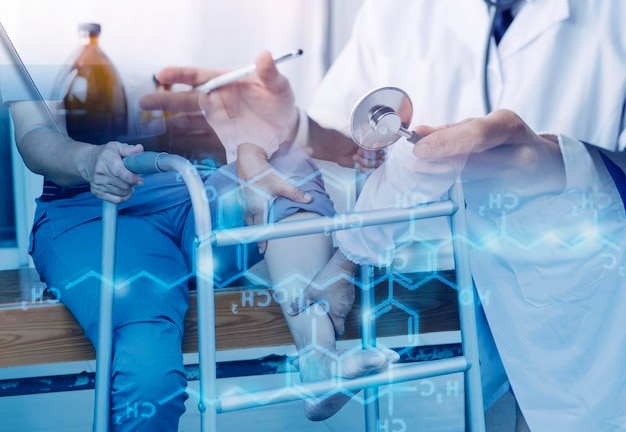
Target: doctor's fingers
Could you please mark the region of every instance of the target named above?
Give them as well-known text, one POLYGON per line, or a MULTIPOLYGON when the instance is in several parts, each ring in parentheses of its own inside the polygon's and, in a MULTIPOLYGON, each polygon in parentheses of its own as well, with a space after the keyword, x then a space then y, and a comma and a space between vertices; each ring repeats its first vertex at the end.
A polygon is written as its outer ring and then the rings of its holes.
POLYGON ((433 160, 451 157, 461 155, 468 155, 480 151, 484 145, 489 133, 483 119, 471 119, 460 123, 430 129, 426 127, 420 127, 416 128, 416 133, 425 135, 415 145, 413 149, 414 155, 420 159, 433 160))
MULTIPOLYGON (((232 71, 228 69, 212 69, 192 67, 167 67, 158 71, 155 75, 155 79, 162 84, 187 84, 193 86, 197 86, 204 83, 209 80, 232 71)), ((273 84, 280 75, 270 52, 265 50, 261 50, 255 59, 256 75, 265 83, 273 84)))
POLYGON ((444 124, 438 126, 420 125, 414 128, 415 132, 424 137, 438 131, 461 125, 476 119, 474 118, 468 118, 457 122, 444 124))
POLYGON ((533 143, 503 145, 478 154, 472 155, 467 164, 463 174, 464 179, 496 179, 504 187, 510 187, 525 195, 535 195, 541 193, 554 193, 562 190, 566 183, 565 171, 559 149, 552 149, 539 142, 533 143))
MULTIPOLYGON (((186 113, 179 113, 169 116, 167 119, 173 128, 193 131, 204 130, 210 130, 214 129, 210 125, 208 120, 203 112, 190 112, 186 113)), ((162 118, 156 121, 163 121, 162 118)))
POLYGON ((215 69, 208 69, 193 67, 167 67, 162 69, 155 74, 155 78, 159 83, 172 85, 175 84, 187 84, 193 86, 199 85, 211 79, 228 72, 227 70, 215 69))
POLYGON ((414 148, 414 154, 418 157, 425 159, 436 159, 455 155, 479 153, 501 145, 513 143, 526 143, 536 140, 536 136, 518 115, 508 110, 497 110, 484 117, 467 119, 463 121, 430 130, 417 128, 418 132, 431 132, 426 136, 418 141, 414 148))
POLYGON ((419 160, 413 163, 412 165, 416 175, 421 177, 426 176, 435 176, 439 178, 448 177, 456 178, 466 167, 468 156, 466 155, 457 155, 455 156, 431 160, 419 160))
POLYGON ((360 168, 369 169, 374 169, 378 167, 385 161, 387 153, 386 149, 378 150, 368 150, 359 148, 357 152, 354 156, 354 161, 360 168))
POLYGON ((519 167, 521 170, 531 172, 535 171, 541 166, 541 158, 542 148, 535 142, 515 142, 504 144, 497 146, 475 155, 477 159, 482 159, 486 162, 513 167, 519 167))
POLYGON ((263 84, 272 92, 281 93, 291 91, 288 79, 279 72, 270 52, 265 50, 260 51, 255 60, 256 71, 256 75, 263 84))
POLYGON ((200 94, 196 92, 156 92, 143 95, 139 101, 139 105, 142 110, 156 110, 176 113, 177 112, 191 112, 200 111, 199 98, 200 94))

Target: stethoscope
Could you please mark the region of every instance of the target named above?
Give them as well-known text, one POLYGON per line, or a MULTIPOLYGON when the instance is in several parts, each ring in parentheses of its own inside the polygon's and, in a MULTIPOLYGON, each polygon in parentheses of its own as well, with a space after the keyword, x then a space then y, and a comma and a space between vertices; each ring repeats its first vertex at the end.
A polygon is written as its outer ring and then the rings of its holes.
POLYGON ((483 103, 485 114, 492 112, 492 106, 489 93, 488 76, 488 70, 490 50, 492 37, 498 12, 503 10, 510 9, 515 7, 524 0, 507 0, 503 1, 491 0, 483 0, 488 6, 490 15, 487 35, 485 43, 482 76, 483 76, 482 85, 483 103))
MULTIPOLYGON (((413 106, 407 92, 395 87, 383 87, 372 90, 361 98, 354 106, 350 116, 349 127, 354 142, 362 148, 369 150, 379 150, 387 147, 403 137, 408 141, 414 143, 422 137, 413 131, 407 130, 413 114, 413 106)), ((488 73, 489 55, 493 31, 498 11, 514 7, 524 0, 483 0, 489 7, 490 17, 482 70, 483 77, 482 84, 483 104, 486 115, 492 111, 488 83, 488 73)))

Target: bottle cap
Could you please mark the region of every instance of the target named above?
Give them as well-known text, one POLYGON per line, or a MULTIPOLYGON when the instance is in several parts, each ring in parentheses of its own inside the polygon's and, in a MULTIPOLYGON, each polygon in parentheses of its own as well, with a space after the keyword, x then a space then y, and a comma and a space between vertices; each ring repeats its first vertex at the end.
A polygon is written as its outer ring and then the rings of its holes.
POLYGON ((83 23, 79 25, 79 31, 84 32, 90 33, 91 34, 95 33, 99 34, 101 31, 101 25, 97 23, 83 23))

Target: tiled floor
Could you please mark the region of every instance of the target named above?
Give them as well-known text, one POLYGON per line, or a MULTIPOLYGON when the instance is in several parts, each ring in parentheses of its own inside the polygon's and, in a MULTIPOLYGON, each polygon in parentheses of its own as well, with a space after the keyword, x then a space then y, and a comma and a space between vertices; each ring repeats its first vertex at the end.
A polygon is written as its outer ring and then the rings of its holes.
MULTIPOLYGON (((446 380, 440 378, 426 381, 405 383, 391 393, 382 388, 379 396, 381 430, 392 431, 429 431, 454 432, 463 430, 463 404, 462 393, 446 395, 446 380)), ((71 392, 0 398, 0 431, 14 432, 83 432, 91 429, 93 391, 71 392)), ((308 421, 302 413, 302 402, 293 402, 218 415, 218 431, 246 431, 265 432, 288 431, 310 432, 325 431, 365 431, 363 403, 358 397, 335 416, 327 421, 316 423, 308 421)), ((189 398, 187 410, 181 421, 180 431, 191 432, 199 430, 199 417, 194 398, 189 398)), ((220 387, 225 388, 236 385, 248 388, 265 384, 276 386, 275 378, 253 378, 220 381, 220 387)), ((190 388, 197 388, 197 382, 192 382, 190 388)), ((458 377, 450 377, 451 382, 457 382, 458 377)))
MULTIPOLYGON (((378 396, 381 432, 409 432, 413 431, 460 432, 464 430, 463 380, 460 374, 408 382, 391 387, 381 388, 378 396)), ((93 391, 75 391, 69 392, 0 398, 0 432, 82 432, 91 430, 93 391)), ((288 431, 308 432, 351 431, 365 431, 363 396, 362 392, 336 415, 327 421, 316 423, 307 420, 303 414, 301 401, 220 414, 218 418, 218 431, 236 432, 243 431, 265 432, 288 431)), ((512 431, 512 409, 510 397, 503 399, 490 410, 487 417, 490 432, 512 431)), ((281 385, 286 376, 251 377, 219 380, 219 392, 223 392, 236 385, 249 390, 266 386, 273 387, 281 385)), ((179 432, 199 432, 199 416, 194 398, 190 397, 187 404, 187 411, 181 420, 179 432)), ((197 380, 190 383, 190 390, 197 390, 197 380)))
MULTIPOLYGON (((462 373, 418 380, 380 388, 377 397, 371 399, 378 402, 379 422, 378 432, 464 432, 464 391, 462 373)), ((86 390, 7 397, 0 397, 0 432, 83 432, 91 430, 94 390, 86 390)), ((364 396, 362 391, 332 418, 323 422, 311 422, 304 416, 301 401, 272 405, 240 411, 218 414, 218 430, 213 432, 276 432, 281 431, 316 432, 365 432, 364 396)), ((278 374, 272 375, 218 379, 218 394, 224 394, 236 387, 249 392, 257 390, 280 387, 287 382, 300 382, 296 375, 278 374)), ((28 376, 61 375, 83 371, 94 372, 95 362, 91 361, 48 366, 44 365, 19 368, 0 369, 0 380, 28 376)), ((488 432, 513 432, 513 407, 510 395, 506 395, 487 412, 488 432)), ((294 355, 294 346, 262 348, 218 352, 218 361, 227 361, 258 358, 271 354, 294 355)), ((197 399, 193 395, 198 391, 198 381, 190 381, 186 411, 181 420, 178 432, 196 432, 200 430, 199 414, 197 408, 197 399)), ((424 334, 421 340, 424 345, 458 342, 458 332, 424 334)), ((185 354, 186 364, 197 364, 197 354, 185 354)), ((379 341, 395 347, 394 340, 383 338, 379 341)), ((340 342, 340 348, 347 348, 353 341, 340 342)))

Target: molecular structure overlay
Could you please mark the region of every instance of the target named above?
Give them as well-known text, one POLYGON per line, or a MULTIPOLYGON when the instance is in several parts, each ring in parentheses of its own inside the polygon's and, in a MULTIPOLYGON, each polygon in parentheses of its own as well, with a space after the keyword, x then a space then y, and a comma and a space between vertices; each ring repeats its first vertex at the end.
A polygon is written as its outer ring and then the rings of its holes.
MULTIPOLYGON (((527 203, 526 198, 514 191, 465 188, 466 203, 456 203, 465 206, 468 223, 468 233, 448 232, 446 237, 434 236, 423 220, 409 220, 396 224, 393 249, 378 249, 378 264, 370 266, 371 279, 364 284, 360 271, 347 281, 356 287, 356 293, 376 289, 376 304, 368 311, 362 311, 360 319, 373 322, 376 328, 384 328, 391 319, 395 334, 389 340, 398 345, 388 346, 399 354, 402 362, 419 361, 458 355, 461 349, 455 344, 426 349, 421 343, 421 336, 429 330, 421 328, 430 298, 431 303, 440 301, 437 293, 446 293, 461 302, 479 301, 483 308, 498 307, 492 302, 497 285, 475 287, 477 295, 460 289, 455 282, 453 240, 459 240, 474 254, 514 254, 540 262, 560 254, 568 259, 593 253, 598 259, 581 265, 597 266, 595 273, 625 275, 622 244, 612 234, 614 227, 613 204, 617 198, 609 193, 576 191, 567 192, 571 205, 558 224, 547 220, 525 230, 520 229, 516 219, 527 203)), ((454 398, 457 402, 463 398, 463 379, 456 376, 440 381, 425 379, 381 387, 375 392, 353 394, 342 386, 341 370, 343 358, 362 348, 360 340, 348 341, 351 348, 331 351, 316 343, 313 335, 313 342, 298 352, 280 359, 271 368, 285 378, 282 384, 303 400, 312 398, 301 389, 297 372, 300 364, 307 361, 308 356, 326 355, 334 365, 333 390, 315 399, 321 401, 339 392, 352 396, 352 400, 365 406, 380 401, 381 418, 378 425, 380 431, 398 432, 408 430, 406 419, 394 414, 394 397, 404 392, 430 399, 438 405, 454 398)), ((230 287, 242 281, 263 288, 255 291, 242 291, 240 301, 232 303, 231 313, 236 316, 249 307, 262 308, 284 303, 290 284, 305 286, 313 282, 307 275, 293 274, 279 282, 272 282, 265 273, 255 271, 249 259, 249 247, 236 248, 235 270, 225 275, 211 275, 216 290, 230 287)), ((354 177, 346 179, 330 169, 322 169, 314 175, 322 175, 326 188, 338 206, 351 213, 356 199, 354 177)), ((255 178, 220 196, 208 187, 209 206, 215 207, 218 221, 227 216, 221 212, 239 199, 243 188, 255 189, 255 178)), ((140 402, 128 406, 127 416, 150 418, 164 404, 185 391, 193 398, 200 398, 199 394, 188 387, 157 401, 140 402)), ((201 277, 195 268, 175 282, 163 281, 146 271, 122 281, 116 281, 116 290, 130 289, 137 279, 146 279, 156 286, 166 288, 201 277)), ((337 230, 359 231, 359 218, 346 218, 339 214, 332 229, 326 229, 324 234, 332 238, 337 230)), ((88 272, 64 287, 50 287, 57 300, 62 299, 63 291, 71 289, 88 279, 101 277, 95 272, 88 272)), ((399 194, 396 198, 397 207, 425 205, 419 197, 399 194)), ((226 395, 239 394, 254 396, 255 390, 242 385, 230 389, 226 395)), ((265 212, 271 220, 273 198, 259 188, 256 193, 266 197, 265 212)), ((325 314, 325 308, 310 308, 302 313, 325 314)), ((534 300, 541 303, 553 301, 548 293, 534 300)), ((214 268, 219 269, 221 258, 217 254, 214 258, 214 268)), ((197 239, 198 247, 206 247, 207 239, 197 239)), ((272 231, 275 225, 268 222, 263 233, 272 231)), ((259 406, 270 404, 272 400, 258 400, 259 406)), ((248 242, 256 243, 257 239, 251 238, 248 242)), ((449 229, 447 218, 443 224, 449 229)))

